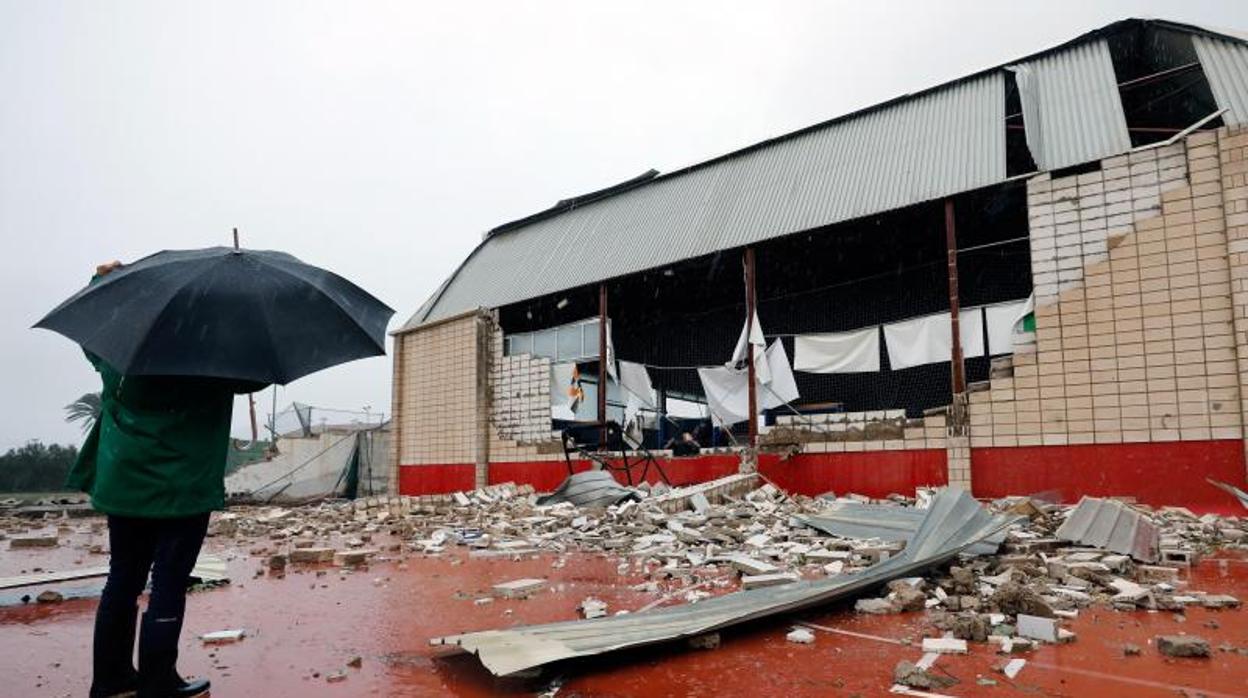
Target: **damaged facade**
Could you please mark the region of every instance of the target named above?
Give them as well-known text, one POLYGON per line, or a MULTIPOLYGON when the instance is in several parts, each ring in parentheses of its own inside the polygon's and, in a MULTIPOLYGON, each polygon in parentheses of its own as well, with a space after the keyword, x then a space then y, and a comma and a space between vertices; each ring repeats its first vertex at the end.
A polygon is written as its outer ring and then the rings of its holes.
POLYGON ((1125 495, 1147 502, 1226 507, 1234 502, 1204 478, 1245 486, 1244 426, 1248 361, 1248 43, 1232 36, 1163 21, 1126 20, 1034 55, 671 173, 645 175, 495 229, 395 336, 392 491, 424 495, 516 481, 549 492, 569 474, 559 430, 579 421, 626 420, 629 400, 599 356, 646 367, 656 397, 642 408, 641 440, 676 485, 737 473, 740 451, 756 446, 758 472, 791 492, 912 493, 918 485, 962 484, 981 498, 1052 490, 1071 503, 1083 495, 1125 495), (766 409, 768 395, 749 382, 763 416, 722 429, 697 416, 707 398, 697 367, 723 366, 750 314, 797 365, 795 398, 766 409), (677 458, 668 446, 685 431, 697 435, 701 453, 677 458), (904 340, 928 328, 944 323, 948 346, 904 340), (861 338, 854 356, 834 348, 853 335, 861 338), (568 373, 584 397, 568 408, 568 373), (808 359, 819 342, 833 347, 820 363, 808 359), (596 385, 610 384, 600 402, 596 385))

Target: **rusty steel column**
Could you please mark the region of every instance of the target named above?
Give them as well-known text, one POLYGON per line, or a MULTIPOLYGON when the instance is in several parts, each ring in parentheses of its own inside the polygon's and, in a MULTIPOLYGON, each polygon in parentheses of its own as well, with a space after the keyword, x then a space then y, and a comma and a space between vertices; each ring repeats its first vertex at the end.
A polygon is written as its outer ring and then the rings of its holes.
POLYGON ((752 247, 747 247, 744 252, 747 315, 746 322, 748 381, 748 404, 749 412, 748 431, 749 447, 754 447, 757 443, 758 428, 757 409, 757 385, 755 365, 755 349, 750 339, 750 332, 754 323, 756 310, 755 277, 756 270, 755 263, 755 254, 752 247))
POLYGON ((962 348, 960 338, 960 313, 957 256, 957 248, 954 204, 952 199, 947 199, 944 206, 947 251, 948 279, 948 289, 951 319, 951 363, 952 391, 955 396, 966 392, 965 372, 962 348))
POLYGON ((599 284, 599 364, 597 398, 597 419, 600 424, 600 450, 606 450, 608 433, 607 424, 607 390, 608 372, 607 368, 608 354, 608 335, 607 331, 608 311, 608 297, 606 283, 599 284))
POLYGON ((951 402, 947 413, 946 470, 948 484, 973 491, 972 456, 964 360, 960 332, 960 313, 955 216, 955 207, 952 199, 946 199, 945 204, 945 218, 948 273, 948 286, 951 320, 951 402))

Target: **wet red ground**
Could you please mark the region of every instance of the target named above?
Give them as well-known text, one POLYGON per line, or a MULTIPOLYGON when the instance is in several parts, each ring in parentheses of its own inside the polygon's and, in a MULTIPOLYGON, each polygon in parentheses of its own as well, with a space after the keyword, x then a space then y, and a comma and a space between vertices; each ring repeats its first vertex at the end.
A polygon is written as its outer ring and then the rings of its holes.
MULTIPOLYGON (((190 595, 181 664, 184 673, 211 677, 215 696, 392 696, 533 694, 546 689, 554 677, 562 678, 561 696, 806 696, 887 694, 897 660, 919 660, 925 614, 861 616, 839 609, 724 631, 717 650, 689 650, 678 644, 562 665, 538 680, 495 680, 474 658, 427 644, 430 637, 465 631, 575 618, 577 604, 589 594, 607 601, 612 610, 640 608, 656 595, 627 589, 637 577, 617 575, 617 558, 574 555, 563 568, 552 568, 553 554, 520 561, 468 559, 462 550, 439 558, 410 557, 402 566, 391 560, 345 575, 333 568, 291 570, 284 578, 254 576, 261 559, 211 540, 208 551, 229 558, 233 585, 190 595), (551 588, 530 599, 473 604, 494 583, 523 577, 547 577, 551 588), (872 637, 854 637, 819 631, 814 645, 794 645, 783 638, 795 619, 872 637), (209 647, 192 638, 208 631, 244 627, 251 635, 237 644, 209 647), (346 681, 328 683, 325 675, 345 668, 346 681), (359 670, 344 667, 357 654, 364 659, 359 670)), ((1248 695, 1248 655, 1216 650, 1222 644, 1248 649, 1248 610, 1218 611, 1194 609, 1185 614, 1085 610, 1068 626, 1079 635, 1074 644, 1047 647, 1022 655, 1028 663, 1013 681, 994 669, 1005 660, 988 645, 974 645, 968 656, 940 658, 935 667, 960 681, 940 693, 961 696, 1103 696, 1248 695), (1166 659, 1150 643, 1157 634, 1200 634, 1216 648, 1212 659, 1166 659), (1124 657, 1120 648, 1128 641, 1144 648, 1142 657, 1124 657), (981 686, 979 676, 996 683, 981 686)), ((0 695, 27 696, 86 695, 94 598, 74 598, 59 604, 0 607, 0 695)), ((0 575, 49 568, 104 564, 105 556, 85 554, 88 537, 74 536, 74 544, 54 551, 0 551, 0 575)), ((1248 598, 1248 558, 1241 556, 1205 559, 1190 575, 1190 588, 1248 598)), ((63 591, 99 589, 99 580, 57 587, 63 591)))

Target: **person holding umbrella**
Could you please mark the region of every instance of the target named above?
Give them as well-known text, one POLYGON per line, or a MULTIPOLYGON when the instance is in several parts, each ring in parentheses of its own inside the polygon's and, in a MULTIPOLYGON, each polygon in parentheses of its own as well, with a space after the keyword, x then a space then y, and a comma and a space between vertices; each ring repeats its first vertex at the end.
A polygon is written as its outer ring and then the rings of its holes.
POLYGON ((96 614, 90 696, 198 696, 208 692, 209 680, 186 681, 175 670, 188 581, 204 539, 211 512, 224 507, 224 473, 234 395, 284 383, 324 367, 384 353, 384 331, 393 311, 348 281, 282 253, 234 249, 160 252, 130 265, 102 264, 88 286, 60 305, 35 326, 54 330, 78 342, 102 378, 101 412, 69 474, 69 484, 90 494, 93 507, 109 516, 110 571, 96 614), (137 601, 151 573, 148 605, 139 622, 137 601), (138 628, 138 669, 132 662, 138 628))

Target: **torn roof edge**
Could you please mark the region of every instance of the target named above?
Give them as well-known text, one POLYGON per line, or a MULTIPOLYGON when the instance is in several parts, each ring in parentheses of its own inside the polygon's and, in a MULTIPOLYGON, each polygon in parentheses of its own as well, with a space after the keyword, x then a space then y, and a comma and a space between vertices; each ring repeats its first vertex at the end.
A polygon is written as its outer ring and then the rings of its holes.
MULTIPOLYGON (((393 335, 401 334, 424 326, 449 288, 478 252, 497 235, 525 228, 529 225, 655 182, 663 181, 729 160, 813 132, 864 116, 916 98, 961 84, 1019 64, 1037 60, 1133 26, 1151 26, 1248 44, 1248 34, 1163 19, 1140 17, 1128 17, 1085 32, 1054 46, 964 75, 914 92, 905 93, 878 103, 791 131, 664 173, 652 169, 630 180, 583 195, 558 201, 555 206, 489 229, 472 251, 393 335)), ((1028 177, 1042 173, 1038 170, 1021 176, 1028 177)), ((453 313, 457 317, 465 313, 453 313)))

